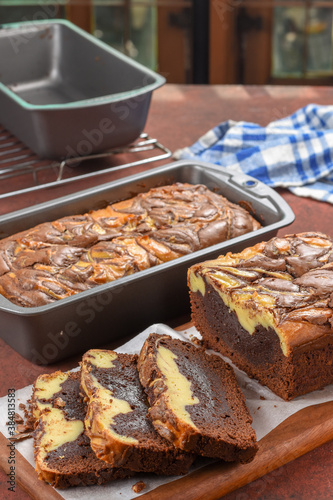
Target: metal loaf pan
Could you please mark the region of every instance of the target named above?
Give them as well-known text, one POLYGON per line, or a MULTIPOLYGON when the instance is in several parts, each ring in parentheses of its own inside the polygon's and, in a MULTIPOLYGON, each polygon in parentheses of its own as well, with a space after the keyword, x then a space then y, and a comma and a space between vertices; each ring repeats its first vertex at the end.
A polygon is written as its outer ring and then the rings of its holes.
POLYGON ((190 309, 186 277, 188 267, 197 262, 214 258, 228 251, 238 251, 275 235, 279 229, 293 222, 294 214, 289 206, 278 193, 254 179, 239 173, 232 173, 220 167, 200 162, 193 163, 185 160, 175 162, 107 184, 0 217, 0 238, 22 231, 42 222, 51 221, 64 216, 82 213, 105 206, 109 202, 113 202, 128 198, 153 187, 180 182, 203 184, 234 202, 244 202, 253 209, 253 214, 264 225, 261 229, 190 254, 177 259, 61 300, 49 305, 33 308, 18 307, 0 295, 0 336, 24 357, 38 364, 48 364, 84 351, 139 332, 151 324, 168 321, 189 313, 190 309))
POLYGON ((87 155, 131 143, 139 136, 145 125, 150 103, 152 92, 165 83, 165 78, 159 75, 95 38, 68 21, 60 20, 49 20, 0 25, 0 123, 14 134, 40 157, 62 159, 87 155))

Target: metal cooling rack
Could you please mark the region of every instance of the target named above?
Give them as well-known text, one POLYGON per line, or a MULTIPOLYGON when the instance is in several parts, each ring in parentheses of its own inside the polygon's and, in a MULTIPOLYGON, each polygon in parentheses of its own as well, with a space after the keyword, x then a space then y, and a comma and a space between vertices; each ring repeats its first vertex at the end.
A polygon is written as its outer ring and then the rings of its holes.
POLYGON ((126 147, 112 149, 102 153, 74 158, 70 158, 62 161, 42 160, 14 136, 0 126, 0 200, 16 195, 57 186, 100 175, 168 158, 173 154, 156 139, 143 132, 134 143, 126 147), (98 169, 84 166, 84 162, 93 160, 108 159, 116 156, 118 160, 122 154, 132 154, 136 155, 141 152, 145 153, 145 157, 116 165, 107 164, 98 169), (2 193, 4 184, 9 190, 2 193))

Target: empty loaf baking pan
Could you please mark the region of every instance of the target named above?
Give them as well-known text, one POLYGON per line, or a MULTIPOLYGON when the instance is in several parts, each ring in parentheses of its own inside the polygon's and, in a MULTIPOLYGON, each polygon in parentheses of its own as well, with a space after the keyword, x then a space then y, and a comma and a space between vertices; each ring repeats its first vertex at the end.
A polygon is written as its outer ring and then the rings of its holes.
POLYGON ((133 142, 140 134, 144 128, 151 99, 152 91, 166 83, 164 78, 80 29, 70 22, 62 20, 51 20, 0 25, 0 123, 9 130, 41 157, 61 159, 87 155, 133 142))
POLYGON ((295 214, 279 194, 258 181, 239 173, 232 173, 220 167, 199 162, 193 163, 185 160, 172 163, 110 183, 0 217, 0 239, 31 227, 37 224, 69 215, 80 214, 135 195, 153 187, 182 182, 205 185, 236 203, 243 202, 263 225, 260 229, 137 273, 41 307, 26 308, 15 305, 0 295, 0 336, 23 356, 38 364, 48 364, 126 336, 135 334, 153 323, 166 322, 189 313, 190 309, 186 277, 188 267, 197 262, 214 258, 228 251, 239 251, 246 247, 274 236, 279 229, 293 222, 295 214))

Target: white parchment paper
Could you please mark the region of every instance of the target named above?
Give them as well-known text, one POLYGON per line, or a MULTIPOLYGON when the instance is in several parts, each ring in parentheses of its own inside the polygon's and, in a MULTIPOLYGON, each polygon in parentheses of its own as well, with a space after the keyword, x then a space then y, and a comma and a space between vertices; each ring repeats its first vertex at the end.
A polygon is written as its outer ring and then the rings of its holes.
MULTIPOLYGON (((263 437, 289 416, 308 406, 333 400, 333 384, 323 389, 298 398, 290 402, 286 402, 255 381, 250 379, 242 372, 232 365, 241 388, 245 396, 248 408, 253 418, 253 426, 259 440, 263 437)), ((138 497, 147 492, 161 485, 179 478, 179 476, 166 477, 147 474, 139 474, 129 479, 115 481, 103 486, 96 486, 72 488, 65 490, 56 490, 65 500, 127 500, 138 497), (133 492, 132 487, 138 480, 143 480, 146 486, 139 495, 133 492)), ((156 324, 151 326, 127 343, 116 350, 120 352, 138 354, 145 340, 150 333, 168 334, 173 337, 185 340, 190 340, 194 337, 201 338, 196 329, 192 327, 181 332, 175 331, 163 324, 156 324)), ((16 448, 26 459, 34 467, 33 448, 32 438, 16 443, 16 448)), ((8 404, 7 397, 2 397, 0 401, 0 432, 8 438, 8 429, 6 423, 8 419, 8 404)), ((16 392, 16 412, 20 413, 18 405, 27 401, 31 395, 32 386, 28 386, 16 392)), ((196 462, 191 470, 206 464, 210 461, 203 459, 196 462)))

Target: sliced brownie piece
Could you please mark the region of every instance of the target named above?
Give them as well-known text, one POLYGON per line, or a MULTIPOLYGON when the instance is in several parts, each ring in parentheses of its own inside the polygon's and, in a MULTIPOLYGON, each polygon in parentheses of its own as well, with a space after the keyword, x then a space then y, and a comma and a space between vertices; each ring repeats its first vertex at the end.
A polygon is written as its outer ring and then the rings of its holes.
POLYGON ((219 458, 228 461, 248 461, 253 458, 257 450, 256 435, 251 426, 252 419, 246 406, 245 399, 238 385, 232 368, 217 355, 207 353, 203 348, 199 348, 190 343, 173 338, 167 335, 150 334, 141 351, 138 365, 140 380, 146 391, 151 407, 148 414, 158 432, 180 449, 211 457, 219 458))
POLYGON ((34 443, 36 467, 39 477, 57 488, 66 488, 71 486, 101 484, 113 480, 131 476, 133 472, 118 468, 114 468, 97 458, 90 446, 89 438, 84 434, 84 419, 86 412, 86 406, 80 393, 80 372, 62 372, 58 371, 51 374, 40 375, 34 385, 32 400, 32 405, 34 418, 38 421, 34 436, 34 443))
POLYGON ((194 455, 179 450, 162 437, 158 433, 147 416, 148 410, 147 398, 140 383, 137 368, 137 355, 119 354, 113 351, 101 350, 90 350, 83 356, 81 368, 81 385, 88 398, 88 410, 85 422, 87 434, 90 438, 92 447, 98 457, 114 466, 124 467, 137 471, 153 472, 158 474, 173 475, 182 474, 187 472, 194 459, 194 455))

